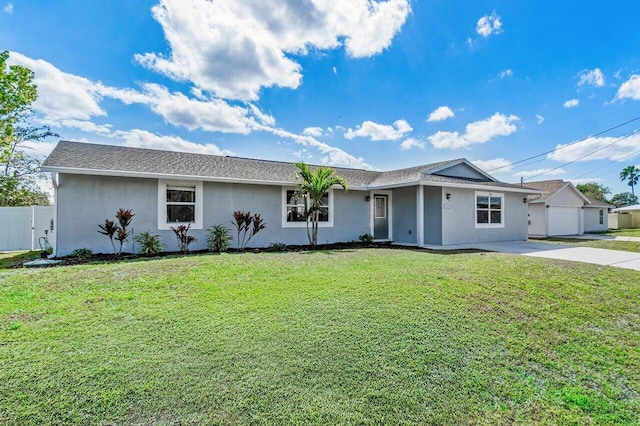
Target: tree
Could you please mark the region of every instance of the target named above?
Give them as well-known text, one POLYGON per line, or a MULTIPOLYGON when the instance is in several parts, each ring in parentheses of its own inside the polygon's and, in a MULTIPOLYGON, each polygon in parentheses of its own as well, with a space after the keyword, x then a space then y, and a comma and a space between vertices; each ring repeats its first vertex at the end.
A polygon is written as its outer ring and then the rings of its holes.
POLYGON ((627 192, 616 194, 611 198, 610 203, 616 206, 616 208, 623 207, 636 204, 638 203, 638 197, 634 194, 627 192))
POLYGON ((621 171, 620 176, 620 181, 627 181, 628 185, 631 186, 632 191, 632 195, 635 195, 634 186, 637 184, 640 177, 640 169, 634 165, 631 165, 626 167, 621 171))
POLYGON ((585 182, 587 183, 575 185, 580 192, 586 196, 596 199, 603 202, 607 202, 606 196, 611 193, 610 189, 604 185, 593 182, 585 182))
POLYGON ((48 195, 38 189, 37 178, 42 178, 43 174, 40 170, 40 161, 26 155, 22 149, 23 143, 29 141, 39 142, 47 138, 60 136, 50 131, 48 126, 38 127, 29 126, 26 122, 27 118, 33 114, 31 106, 37 98, 37 87, 34 82, 34 73, 26 67, 15 65, 7 67, 8 51, 0 52, 0 187, 3 191, 0 195, 0 205, 7 206, 38 204, 49 204, 48 195))
POLYGON ((317 245, 317 237, 320 214, 323 211, 327 211, 328 207, 323 204, 323 198, 330 188, 336 185, 340 186, 345 190, 349 190, 345 179, 335 174, 335 170, 329 167, 318 166, 314 173, 306 163, 295 163, 298 169, 298 177, 302 180, 299 184, 299 191, 303 197, 307 228, 307 234, 310 244, 313 246, 317 245))

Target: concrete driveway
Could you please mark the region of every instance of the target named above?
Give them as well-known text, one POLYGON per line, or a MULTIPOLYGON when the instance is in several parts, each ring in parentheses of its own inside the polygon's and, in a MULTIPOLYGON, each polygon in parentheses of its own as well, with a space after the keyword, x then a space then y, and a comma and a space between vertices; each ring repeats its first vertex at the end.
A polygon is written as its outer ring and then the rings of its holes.
POLYGON ((640 271, 640 253, 585 247, 581 247, 559 244, 544 243, 532 241, 512 241, 510 242, 501 242, 458 245, 456 248, 474 248, 489 251, 519 254, 527 256, 566 260, 631 269, 640 271))

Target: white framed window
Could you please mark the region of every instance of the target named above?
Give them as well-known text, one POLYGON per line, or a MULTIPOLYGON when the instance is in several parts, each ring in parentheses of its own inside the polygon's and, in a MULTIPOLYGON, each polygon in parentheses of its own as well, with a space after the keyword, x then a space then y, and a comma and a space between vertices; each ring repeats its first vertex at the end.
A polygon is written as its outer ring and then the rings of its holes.
POLYGON ((604 224, 604 213, 603 209, 600 209, 599 212, 599 224, 602 225, 604 224))
POLYGON ((158 180, 158 229, 165 230, 181 225, 186 225, 191 224, 191 229, 203 229, 203 183, 200 181, 176 181, 158 180))
POLYGON ((504 228, 504 194, 500 193, 482 192, 475 192, 475 199, 476 206, 475 211, 475 228, 504 228))
MULTIPOLYGON (((305 194, 300 193, 298 189, 292 188, 282 188, 282 227, 306 227, 307 219, 305 213, 305 194)), ((322 210, 321 208, 318 227, 333 227, 333 190, 331 189, 324 194, 321 202, 322 210)))

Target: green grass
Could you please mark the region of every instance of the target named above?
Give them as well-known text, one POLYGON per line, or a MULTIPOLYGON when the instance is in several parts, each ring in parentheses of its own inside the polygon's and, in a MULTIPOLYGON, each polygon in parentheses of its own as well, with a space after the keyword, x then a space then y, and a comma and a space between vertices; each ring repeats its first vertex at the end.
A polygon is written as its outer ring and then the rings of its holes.
POLYGON ((640 253, 640 241, 628 241, 606 240, 589 240, 574 238, 565 238, 557 237, 559 238, 550 237, 538 241, 543 242, 547 242, 557 244, 563 244, 581 247, 588 247, 633 252, 640 253))
POLYGON ((640 237, 640 228, 632 228, 634 229, 629 229, 609 230, 603 234, 606 234, 604 235, 623 236, 629 236, 640 237))
POLYGON ((0 424, 345 424, 639 424, 640 413, 640 273, 621 269, 495 253, 441 254, 407 250, 367 249, 355 251, 206 255, 148 261, 0 272, 0 424))
POLYGON ((0 270, 12 268, 26 261, 32 260, 40 257, 40 251, 21 251, 17 252, 0 252, 0 270))

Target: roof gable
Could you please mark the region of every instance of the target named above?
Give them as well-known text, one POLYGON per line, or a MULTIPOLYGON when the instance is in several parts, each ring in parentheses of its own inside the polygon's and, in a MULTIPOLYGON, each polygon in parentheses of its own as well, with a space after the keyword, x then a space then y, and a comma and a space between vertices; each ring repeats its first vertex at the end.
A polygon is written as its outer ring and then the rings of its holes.
POLYGON ((476 181, 496 181, 496 179, 474 165, 464 158, 462 159, 455 160, 444 165, 429 171, 429 174, 476 181))
POLYGON ((529 202, 534 203, 543 202, 547 203, 560 200, 563 196, 567 197, 571 197, 571 195, 564 195, 566 190, 581 201, 583 205, 588 205, 591 203, 588 198, 581 193, 571 182, 566 182, 560 179, 532 182, 527 182, 525 186, 548 192, 539 196, 530 198, 529 202))

